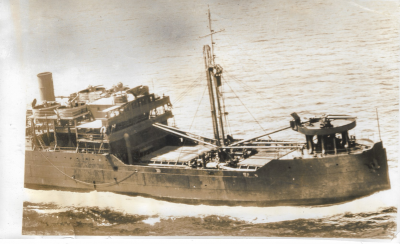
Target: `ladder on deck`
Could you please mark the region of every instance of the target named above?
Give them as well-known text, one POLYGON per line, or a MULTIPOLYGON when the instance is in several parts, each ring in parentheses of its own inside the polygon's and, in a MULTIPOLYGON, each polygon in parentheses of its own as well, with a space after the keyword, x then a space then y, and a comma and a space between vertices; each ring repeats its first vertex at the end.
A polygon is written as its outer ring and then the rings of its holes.
POLYGON ((40 137, 36 137, 36 138, 39 143, 39 144, 42 148, 44 151, 44 146, 45 144, 42 138, 40 137))

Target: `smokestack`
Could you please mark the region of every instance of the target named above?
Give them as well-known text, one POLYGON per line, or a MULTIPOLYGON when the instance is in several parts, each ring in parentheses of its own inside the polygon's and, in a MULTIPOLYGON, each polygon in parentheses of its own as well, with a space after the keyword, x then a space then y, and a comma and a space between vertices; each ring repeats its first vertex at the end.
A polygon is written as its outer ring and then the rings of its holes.
POLYGON ((55 99, 53 83, 52 73, 50 72, 42 72, 44 73, 40 73, 37 75, 39 84, 39 89, 41 102, 46 101, 55 101, 55 99))

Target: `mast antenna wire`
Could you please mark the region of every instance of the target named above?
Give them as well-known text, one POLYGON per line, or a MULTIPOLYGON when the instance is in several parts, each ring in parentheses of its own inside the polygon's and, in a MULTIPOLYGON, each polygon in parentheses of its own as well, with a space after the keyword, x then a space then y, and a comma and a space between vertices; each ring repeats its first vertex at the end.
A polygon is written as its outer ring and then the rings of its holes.
POLYGON ((189 93, 192 89, 198 85, 196 82, 198 82, 201 77, 201 74, 197 79, 192 82, 189 86, 185 88, 181 94, 179 94, 177 99, 174 101, 173 102, 174 105, 177 104, 182 101, 183 97, 189 93))
POLYGON ((199 80, 200 76, 196 79, 185 88, 178 96, 178 97, 174 103, 177 102, 178 102, 186 95, 188 91, 192 89, 196 84, 197 81, 199 80))
MULTIPOLYGON (((191 124, 189 128, 189 132, 190 132, 192 127, 198 111, 202 101, 207 87, 204 88, 204 89, 198 105, 195 113, 192 120, 191 124)), ((179 153, 177 161, 178 162, 180 158, 181 153, 183 149, 183 147, 182 147, 179 153)), ((183 141, 183 145, 184 145, 185 139, 184 137, 183 141)))
POLYGON ((197 114, 199 110, 199 108, 201 104, 203 98, 207 87, 204 88, 204 89, 200 100, 195 113, 193 117, 192 122, 190 126, 189 131, 189 133, 191 129, 197 114))
MULTIPOLYGON (((244 82, 239 80, 239 79, 234 76, 228 72, 225 71, 225 73, 229 73, 226 75, 228 76, 233 80, 239 83, 242 87, 242 88, 247 89, 252 91, 258 95, 259 95, 261 99, 262 95, 259 91, 255 90, 255 89, 244 82)), ((280 106, 283 107, 283 105, 277 102, 272 99, 268 102, 273 101, 271 102, 275 103, 280 106)), ((266 108, 268 110, 272 113, 272 111, 270 109, 266 108)))
MULTIPOLYGON (((229 84, 229 83, 224 77, 224 79, 226 83, 230 88, 235 95, 241 103, 246 109, 248 112, 253 118, 263 131, 266 132, 265 130, 258 121, 249 110, 242 101, 236 93, 229 84)), ((272 139, 268 134, 268 136, 272 141, 272 139)))
MULTIPOLYGON (((246 42, 238 43, 234 40, 232 40, 232 39, 228 34, 227 37, 232 41, 234 42, 232 43, 237 43, 234 45, 239 46, 243 44, 250 43, 252 42, 246 42)), ((260 67, 259 62, 252 62, 249 60, 246 62, 249 62, 250 61, 251 64, 256 65, 261 69, 259 70, 263 70, 261 66, 260 67)), ((269 76, 269 78, 273 80, 275 83, 279 83, 268 73, 264 72, 262 72, 269 76)), ((241 52, 243 52, 249 57, 253 56, 249 54, 245 49, 241 49, 241 52)), ((246 67, 242 65, 242 67, 245 71, 245 72, 249 73, 248 70, 247 70, 243 67, 246 67)))

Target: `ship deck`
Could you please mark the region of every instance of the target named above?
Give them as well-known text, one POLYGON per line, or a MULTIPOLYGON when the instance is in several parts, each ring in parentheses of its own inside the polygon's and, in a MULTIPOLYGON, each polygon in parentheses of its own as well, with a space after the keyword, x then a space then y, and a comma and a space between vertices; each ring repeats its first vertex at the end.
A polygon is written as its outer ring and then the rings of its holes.
POLYGON ((146 162, 187 162, 197 158, 201 155, 211 150, 210 148, 203 145, 198 145, 196 146, 168 146, 164 147, 145 156, 141 158, 141 161, 146 162))

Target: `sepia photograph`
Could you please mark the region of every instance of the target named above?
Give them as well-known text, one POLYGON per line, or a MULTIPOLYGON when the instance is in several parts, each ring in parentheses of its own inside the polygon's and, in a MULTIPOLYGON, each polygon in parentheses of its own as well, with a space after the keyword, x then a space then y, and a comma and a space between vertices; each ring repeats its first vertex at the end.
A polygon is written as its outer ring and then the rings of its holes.
MULTIPOLYGON (((7 121, 8 116, 1 118, 3 130, 20 131, 12 137, 1 137, 2 163, 19 154, 13 163, 22 170, 15 178, 22 182, 11 185, 22 196, 13 198, 13 205, 20 206, 18 219, 22 221, 18 231, 23 238, 85 236, 217 238, 298 238, 389 241, 398 238, 399 171, 398 166, 399 132, 399 0, 254 0, 248 1, 230 0, 157 0, 151 1, 127 0, 6 0, 2 2, 1 35, 5 45, 1 53, 2 91, 9 101, 1 106, 17 123, 7 121)), ((11 169, 2 165, 3 175, 11 169)))

